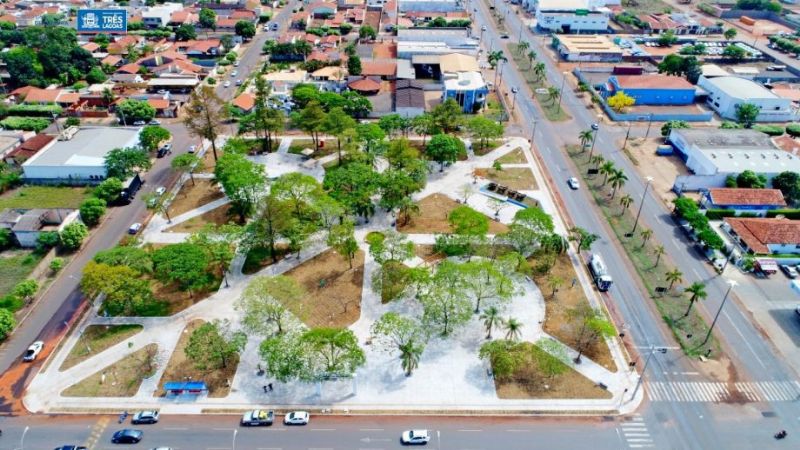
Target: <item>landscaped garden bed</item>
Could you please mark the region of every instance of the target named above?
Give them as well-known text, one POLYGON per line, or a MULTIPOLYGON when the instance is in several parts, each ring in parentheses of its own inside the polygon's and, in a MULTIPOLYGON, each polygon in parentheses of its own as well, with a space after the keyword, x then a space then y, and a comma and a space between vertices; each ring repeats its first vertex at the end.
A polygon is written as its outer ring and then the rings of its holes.
POLYGON ((61 394, 66 397, 131 397, 136 394, 143 380, 154 375, 156 368, 155 360, 158 348, 157 344, 149 344, 143 348, 123 358, 64 390, 61 394))
POLYGON ((126 325, 91 325, 85 328, 67 357, 61 365, 60 370, 64 371, 74 366, 135 335, 142 331, 143 326, 135 324, 130 324, 126 325))

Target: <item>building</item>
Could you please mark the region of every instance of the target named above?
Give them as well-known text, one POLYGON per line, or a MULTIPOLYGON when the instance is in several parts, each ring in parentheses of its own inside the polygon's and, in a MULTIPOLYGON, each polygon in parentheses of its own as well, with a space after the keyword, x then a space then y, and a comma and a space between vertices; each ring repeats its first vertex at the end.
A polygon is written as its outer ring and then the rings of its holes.
POLYGON ((791 100, 778 96, 757 82, 744 78, 732 76, 724 76, 709 78, 701 76, 697 85, 708 93, 707 102, 708 106, 718 113, 723 119, 736 120, 736 107, 747 103, 756 105, 761 111, 755 120, 758 122, 785 122, 797 120, 797 111, 793 108, 791 100))
POLYGON ((679 192, 684 190, 695 191, 725 186, 725 180, 730 175, 735 176, 747 169, 763 175, 769 180, 784 171, 800 172, 800 157, 779 149, 767 135, 756 130, 740 129, 709 129, 673 129, 668 137, 668 141, 672 144, 692 174, 677 177, 673 188, 679 192))
POLYGON ((568 61, 596 61, 615 62, 622 61, 623 53, 622 49, 615 44, 607 37, 603 35, 560 35, 556 38, 558 43, 556 48, 561 57, 568 61))
POLYGON ((421 115, 425 112, 425 101, 424 88, 422 82, 416 80, 404 79, 397 81, 395 95, 395 112, 405 118, 415 117, 421 115))
POLYGON ((756 189, 734 188, 712 188, 703 193, 701 201, 701 205, 707 209, 721 209, 734 211, 736 215, 745 214, 756 214, 763 216, 770 210, 785 208, 787 204, 781 191, 777 189, 756 189))
POLYGON ((8 229, 12 233, 20 247, 25 248, 33 248, 37 246, 38 237, 44 232, 59 232, 67 225, 77 220, 79 215, 79 210, 51 208, 53 209, 33 209, 29 210, 19 209, 6 209, 0 212, 0 228, 8 229))
POLYGON ((363 95, 368 96, 377 95, 381 88, 381 83, 377 80, 367 77, 356 77, 351 81, 349 81, 347 85, 349 89, 357 92, 363 95))
POLYGON ((464 6, 461 0, 399 0, 397 2, 399 11, 403 13, 408 12, 417 11, 446 12, 463 10, 464 6))
POLYGON ((179 3, 164 3, 163 5, 150 7, 146 8, 142 13, 142 22, 148 27, 155 28, 166 27, 170 22, 173 13, 183 10, 183 4, 179 3))
POLYGON ((484 80, 480 72, 459 72, 444 74, 444 89, 443 100, 451 98, 455 99, 466 113, 474 113, 484 106, 488 93, 488 89, 484 80))
POLYGON ((55 137, 47 134, 38 134, 21 143, 20 145, 6 154, 3 159, 7 164, 16 165, 20 165, 33 156, 55 139, 55 137))
POLYGON ((52 184, 95 184, 106 178, 105 156, 112 150, 116 148, 134 147, 138 145, 140 128, 126 127, 82 127, 75 133, 62 133, 62 137, 51 142, 22 164, 23 173, 25 181, 29 183, 52 184))
POLYGON ((575 33, 587 33, 608 32, 609 11, 607 8, 590 6, 589 0, 539 0, 536 7, 535 14, 538 28, 549 31, 568 34, 575 33))
POLYGON ((231 101, 231 105, 239 110, 242 114, 248 114, 253 111, 255 107, 256 99, 252 94, 246 92, 241 94, 231 101))
POLYGON ((657 74, 649 74, 647 75, 612 75, 601 88, 601 95, 605 98, 610 97, 621 91, 635 100, 635 105, 688 105, 694 103, 695 91, 695 86, 682 77, 657 74))
POLYGON ((457 53, 469 55, 474 57, 478 54, 479 46, 479 40, 473 37, 468 28, 442 28, 414 27, 398 30, 397 57, 401 59, 410 59, 416 55, 443 55, 457 53))
POLYGON ((800 254, 800 221, 781 218, 737 218, 729 217, 724 219, 722 229, 728 233, 744 252, 758 255, 781 254, 800 254))

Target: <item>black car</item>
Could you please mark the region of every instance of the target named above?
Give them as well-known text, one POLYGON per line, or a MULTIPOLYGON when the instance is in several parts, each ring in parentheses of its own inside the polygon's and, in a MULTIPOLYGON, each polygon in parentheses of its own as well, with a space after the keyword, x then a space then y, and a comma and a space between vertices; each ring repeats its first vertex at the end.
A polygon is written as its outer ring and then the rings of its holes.
POLYGON ((56 450, 88 450, 87 447, 83 446, 66 445, 53 449, 56 450))
POLYGON ((162 158, 168 154, 169 150, 162 147, 157 152, 157 158, 162 158))
POLYGON ((140 442, 143 436, 143 432, 139 430, 129 429, 123 429, 115 432, 111 439, 112 443, 120 444, 121 443, 130 444, 134 444, 140 442))

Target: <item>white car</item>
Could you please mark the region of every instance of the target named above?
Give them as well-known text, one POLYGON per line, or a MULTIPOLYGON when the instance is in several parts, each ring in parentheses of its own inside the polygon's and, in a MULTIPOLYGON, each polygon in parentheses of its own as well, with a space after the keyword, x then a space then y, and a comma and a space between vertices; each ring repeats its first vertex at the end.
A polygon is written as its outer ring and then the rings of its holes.
POLYGON ((161 196, 165 193, 166 190, 165 187, 161 186, 155 190, 156 195, 161 196))
POLYGON ((284 424, 289 425, 305 425, 309 423, 310 417, 309 413, 305 411, 294 411, 287 414, 284 419, 284 424))
POLYGON ((240 61, 236 60, 238 61, 235 61, 233 65, 235 66, 233 67, 239 67, 240 63, 240 61))
POLYGON ((191 145, 188 149, 188 153, 193 154, 195 153, 197 148, 196 145, 191 145))
POLYGON ((238 75, 238 71, 237 70, 233 70, 230 75, 233 78, 237 76, 238 75))
POLYGON ((36 341, 30 345, 26 351, 23 357, 23 361, 30 362, 35 360, 38 355, 42 350, 44 345, 44 341, 36 341))
POLYGON ((428 430, 422 430, 419 429, 415 430, 410 430, 404 431, 401 435, 401 443, 407 445, 423 445, 427 444, 430 440, 430 434, 428 430))
POLYGON ((134 235, 138 233, 141 229, 142 228, 142 224, 137 222, 137 223, 132 224, 129 228, 128 232, 130 235, 134 235))
POLYGON ((580 186, 579 181, 574 177, 570 177, 567 181, 568 186, 573 190, 578 190, 580 186))
POLYGON ((230 87, 231 83, 230 81, 225 81, 223 85, 225 88, 230 87))

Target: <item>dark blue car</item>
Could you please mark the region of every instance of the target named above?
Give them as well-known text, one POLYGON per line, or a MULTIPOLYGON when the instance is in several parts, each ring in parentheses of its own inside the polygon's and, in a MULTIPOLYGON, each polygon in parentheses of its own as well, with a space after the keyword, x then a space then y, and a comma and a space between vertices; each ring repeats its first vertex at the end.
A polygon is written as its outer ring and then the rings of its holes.
POLYGON ((139 430, 129 429, 123 429, 115 432, 111 439, 112 443, 121 444, 134 444, 140 442, 143 436, 143 432, 139 430))

